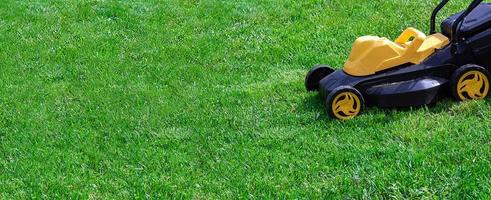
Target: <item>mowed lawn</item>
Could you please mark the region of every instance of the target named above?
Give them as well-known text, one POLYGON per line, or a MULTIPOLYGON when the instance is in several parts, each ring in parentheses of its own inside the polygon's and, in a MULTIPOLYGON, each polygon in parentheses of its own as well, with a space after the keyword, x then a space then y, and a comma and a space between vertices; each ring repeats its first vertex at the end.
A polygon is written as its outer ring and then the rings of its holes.
MULTIPOLYGON (((248 199, 291 198, 358 199, 362 198, 409 199, 491 199, 491 100, 460 103, 448 99, 434 106, 399 110, 368 109, 358 118, 345 122, 328 119, 318 94, 305 92, 303 78, 312 65, 323 63, 340 68, 348 55, 353 41, 361 35, 379 35, 393 39, 409 25, 428 32, 430 12, 439 1, 408 0, 297 0, 132 0, 122 1, 100 0, 16 0, 0 1, 0 199, 47 198, 117 199, 136 198, 195 199, 248 199)), ((440 16, 439 20, 466 7, 470 1, 453 0, 440 16)))

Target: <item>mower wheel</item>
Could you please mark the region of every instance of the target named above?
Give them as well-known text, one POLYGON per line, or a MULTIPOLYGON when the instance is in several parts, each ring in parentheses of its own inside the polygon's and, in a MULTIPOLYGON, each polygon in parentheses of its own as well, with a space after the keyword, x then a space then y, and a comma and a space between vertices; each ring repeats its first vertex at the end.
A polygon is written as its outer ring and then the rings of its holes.
POLYGON ((315 66, 310 70, 306 76, 305 81, 305 86, 308 92, 309 91, 317 91, 319 88, 319 82, 325 77, 335 71, 328 66, 326 65, 318 65, 316 66, 315 66))
POLYGON ((451 92, 454 98, 460 101, 469 100, 479 100, 484 99, 489 96, 490 86, 490 81, 491 77, 489 71, 483 67, 472 64, 468 64, 470 65, 465 65, 457 69, 453 74, 450 81, 451 92))
POLYGON ((342 120, 346 120, 351 119, 357 116, 364 110, 365 104, 364 99, 360 92, 356 89, 350 86, 340 86, 335 89, 327 96, 326 101, 327 112, 329 115, 331 117, 342 120))

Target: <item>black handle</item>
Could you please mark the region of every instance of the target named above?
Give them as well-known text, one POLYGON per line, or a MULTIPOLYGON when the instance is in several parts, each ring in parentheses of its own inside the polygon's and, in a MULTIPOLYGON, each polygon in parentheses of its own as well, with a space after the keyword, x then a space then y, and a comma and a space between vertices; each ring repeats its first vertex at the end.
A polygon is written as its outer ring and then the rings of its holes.
POLYGON ((454 44, 458 43, 460 39, 460 27, 462 26, 463 22, 468 15, 484 0, 474 0, 469 6, 455 21, 452 26, 452 35, 451 37, 454 44))
POLYGON ((436 17, 439 12, 449 1, 450 0, 442 0, 438 6, 434 9, 431 16, 430 29, 430 35, 436 33, 436 17))

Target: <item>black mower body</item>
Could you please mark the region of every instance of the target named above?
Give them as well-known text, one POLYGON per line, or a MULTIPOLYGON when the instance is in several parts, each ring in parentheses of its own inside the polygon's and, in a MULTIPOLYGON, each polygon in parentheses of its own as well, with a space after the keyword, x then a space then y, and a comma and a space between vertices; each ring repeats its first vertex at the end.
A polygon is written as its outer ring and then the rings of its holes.
MULTIPOLYGON (((491 64, 491 4, 480 1, 475 1, 477 4, 460 23, 456 25, 455 23, 464 12, 458 13, 448 18, 441 24, 442 34, 453 39, 448 46, 438 50, 421 63, 416 65, 412 64, 406 64, 383 71, 378 72, 372 75, 359 77, 350 75, 341 70, 336 70, 320 80, 318 89, 321 97, 324 99, 336 88, 342 86, 350 86, 357 89, 363 96, 367 105, 372 105, 380 107, 401 107, 418 106, 432 104, 450 93, 448 84, 453 73, 461 66, 468 64, 476 64, 485 67, 488 71, 491 64), (459 33, 453 33, 452 29, 456 27, 460 29, 459 33)), ((443 1, 443 5, 447 2, 443 1)))

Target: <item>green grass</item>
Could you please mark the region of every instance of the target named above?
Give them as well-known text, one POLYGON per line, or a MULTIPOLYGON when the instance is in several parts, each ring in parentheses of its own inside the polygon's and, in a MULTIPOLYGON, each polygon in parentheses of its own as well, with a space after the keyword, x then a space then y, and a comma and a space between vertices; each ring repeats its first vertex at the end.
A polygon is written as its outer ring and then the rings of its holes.
MULTIPOLYGON (((394 39, 405 27, 412 26, 427 32, 430 12, 437 2, 397 0, 390 1, 312 0, 297 1, 289 0, 166 0, 162 1, 58 0, 51 1, 35 0, 24 1, 4 0, 0 5, 0 198, 81 198, 85 199, 158 198, 214 199, 247 198, 355 199, 364 198, 405 199, 487 199, 491 198, 491 101, 457 103, 448 99, 435 106, 402 110, 384 110, 370 107, 361 117, 343 123, 327 118, 318 94, 304 92, 303 78, 313 64, 326 63, 339 68, 347 57, 352 43, 358 36, 372 34, 394 39)), ((452 1, 439 20, 467 6, 468 1, 452 1)))

